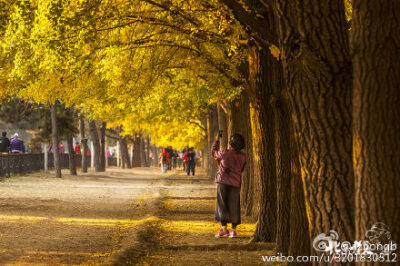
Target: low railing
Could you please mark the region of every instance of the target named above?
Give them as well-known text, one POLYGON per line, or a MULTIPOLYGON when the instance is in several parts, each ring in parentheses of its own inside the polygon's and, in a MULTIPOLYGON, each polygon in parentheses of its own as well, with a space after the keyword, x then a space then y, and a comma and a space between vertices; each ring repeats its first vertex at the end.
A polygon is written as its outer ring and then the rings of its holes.
POLYGON ((42 154, 2 154, 0 157, 0 176, 3 176, 13 174, 19 174, 26 173, 34 171, 38 171, 44 168, 44 155, 42 154))
MULTIPOLYGON (((44 170, 44 153, 38 154, 0 154, 0 177, 13 175, 16 174, 21 174, 44 170)), ((61 168, 64 169, 69 168, 69 154, 60 154, 60 158, 61 168)), ((48 160, 47 164, 49 170, 54 168, 54 158, 52 153, 48 153, 48 160)), ((82 163, 82 155, 74 155, 76 164, 76 167, 81 167, 82 163)), ((87 164, 89 168, 91 164, 91 157, 87 155, 87 164)))
POLYGON ((117 162, 117 158, 115 157, 109 157, 108 159, 107 157, 108 163, 108 165, 111 166, 118 166, 117 162))
MULTIPOLYGON (((0 177, 13 175, 17 174, 21 174, 44 170, 44 153, 36 154, 31 154, 0 154, 0 177)), ((60 158, 61 168, 65 169, 69 168, 69 154, 60 154, 60 158)), ((52 153, 48 153, 48 160, 47 164, 49 170, 54 168, 54 158, 52 153)), ((74 155, 76 167, 81 168, 82 164, 82 154, 77 154, 79 155, 74 155)), ((113 157, 107 158, 108 162, 108 166, 117 166, 117 158, 113 157)), ((90 167, 91 165, 91 156, 87 154, 87 166, 90 167)))

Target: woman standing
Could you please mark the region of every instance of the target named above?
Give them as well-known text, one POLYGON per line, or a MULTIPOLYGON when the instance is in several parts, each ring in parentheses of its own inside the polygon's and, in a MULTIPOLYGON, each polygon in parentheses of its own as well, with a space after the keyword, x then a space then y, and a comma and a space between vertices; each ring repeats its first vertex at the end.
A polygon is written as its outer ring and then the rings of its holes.
POLYGON ((219 169, 216 177, 217 189, 217 197, 216 220, 221 222, 222 227, 219 232, 215 237, 219 238, 222 237, 237 237, 236 228, 241 222, 240 207, 240 197, 241 175, 244 169, 246 162, 245 154, 241 150, 245 147, 244 138, 239 133, 229 137, 229 149, 219 151, 220 143, 220 135, 218 134, 215 141, 212 146, 211 152, 213 157, 219 162, 219 169), (227 228, 227 223, 232 223, 232 230, 230 234, 227 228))

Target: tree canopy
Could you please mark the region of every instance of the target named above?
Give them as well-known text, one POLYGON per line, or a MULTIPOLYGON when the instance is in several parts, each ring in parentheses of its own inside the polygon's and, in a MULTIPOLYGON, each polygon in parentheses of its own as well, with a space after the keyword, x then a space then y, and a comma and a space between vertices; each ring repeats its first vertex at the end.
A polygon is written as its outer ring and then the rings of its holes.
POLYGON ((26 1, 6 1, 1 16, 1 65, 0 79, 3 89, 0 97, 15 96, 21 99, 43 104, 51 104, 59 101, 67 107, 73 106, 90 118, 108 122, 111 127, 123 126, 125 134, 146 133, 155 144, 182 147, 188 145, 200 147, 204 133, 200 120, 208 111, 210 105, 235 98, 241 92, 243 81, 239 68, 247 51, 241 47, 240 41, 246 34, 224 5, 217 1, 176 0, 172 1, 126 0, 95 1, 91 0, 70 1, 64 0, 26 1))

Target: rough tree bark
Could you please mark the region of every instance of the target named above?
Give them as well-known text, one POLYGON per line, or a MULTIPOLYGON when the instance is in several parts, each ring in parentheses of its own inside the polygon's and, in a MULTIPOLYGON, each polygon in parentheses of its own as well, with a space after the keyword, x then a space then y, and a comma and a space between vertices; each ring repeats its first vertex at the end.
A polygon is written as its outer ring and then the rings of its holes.
POLYGON ((145 166, 150 167, 152 163, 150 158, 149 155, 151 148, 150 139, 147 135, 146 140, 146 152, 145 156, 147 163, 147 165, 145 166))
POLYGON ((105 171, 106 169, 106 157, 105 159, 106 153, 106 149, 105 151, 106 145, 105 133, 106 131, 106 122, 102 122, 102 126, 100 130, 100 169, 101 171, 105 171))
POLYGON ((73 146, 73 141, 72 137, 68 137, 67 142, 69 157, 69 164, 70 174, 73 175, 77 175, 75 159, 75 154, 73 146))
POLYGON ((56 104, 51 104, 50 108, 51 114, 52 134, 53 150, 54 162, 54 166, 55 174, 57 178, 61 178, 61 166, 60 159, 58 134, 57 123, 57 111, 56 104))
MULTIPOLYGON (((290 236, 289 255, 296 257, 299 256, 309 256, 311 253, 311 241, 309 232, 309 228, 307 216, 305 197, 303 187, 303 183, 301 177, 299 155, 294 135, 294 129, 291 122, 290 133, 290 141, 291 163, 291 171, 292 175, 291 180, 291 203, 290 220, 291 218, 290 227, 290 236)), ((293 263, 293 265, 311 265, 311 263, 293 263)))
MULTIPOLYGON (((125 167, 129 169, 133 167, 132 166, 129 154, 127 142, 127 137, 125 136, 120 136, 120 148, 121 154, 122 168, 126 168, 125 167)), ((139 166, 140 168, 140 165, 139 166)))
POLYGON ((276 0, 276 13, 279 23, 280 48, 291 107, 293 122, 297 139, 302 178, 304 185, 310 235, 312 239, 322 233, 327 233, 331 230, 337 231, 341 240, 354 240, 354 198, 352 197, 354 189, 354 179, 351 155, 352 144, 351 133, 351 65, 349 57, 348 39, 343 1, 324 1, 310 0, 301 2, 288 0, 276 0))
POLYGON ((217 104, 218 120, 218 124, 219 130, 222 130, 222 137, 220 140, 220 149, 227 149, 228 147, 228 120, 227 115, 223 109, 220 104, 217 104))
MULTIPOLYGON (((119 138, 119 152, 120 156, 119 154, 120 160, 120 168, 125 169, 126 167, 126 156, 124 154, 124 150, 122 146, 123 140, 122 141, 123 137, 121 135, 119 138)), ((127 143, 123 144, 126 145, 126 144, 127 143)))
MULTIPOLYGON (((209 125, 210 123, 209 129, 210 127, 209 134, 209 147, 211 147, 213 142, 215 141, 216 134, 218 133, 218 116, 217 107, 213 106, 210 111, 209 116, 209 125)), ((216 164, 214 159, 212 158, 209 163, 210 171, 210 175, 211 179, 214 179, 218 170, 218 168, 216 164)), ((211 153, 210 149, 208 152, 211 153)))
POLYGON ((98 134, 97 129, 96 122, 92 120, 89 123, 89 127, 92 143, 93 141, 93 152, 93 156, 94 160, 95 172, 99 172, 101 171, 100 162, 100 143, 98 134))
POLYGON ((153 152, 152 166, 154 167, 158 167, 158 163, 159 161, 158 157, 159 155, 157 149, 157 147, 153 144, 152 146, 151 144, 152 154, 153 152))
POLYGON ((212 137, 211 134, 211 123, 210 116, 211 112, 209 111, 206 117, 207 121, 207 133, 205 141, 208 143, 204 146, 207 147, 206 153, 209 153, 209 159, 206 166, 206 175, 211 177, 212 167, 213 159, 211 153, 210 154, 211 149, 210 145, 212 137))
POLYGON ((204 117, 201 121, 202 125, 205 130, 204 140, 203 155, 203 166, 208 173, 209 169, 206 169, 209 167, 209 163, 210 157, 211 156, 210 151, 211 147, 208 146, 208 125, 208 121, 207 117, 204 117))
MULTIPOLYGON (((398 243, 400 239, 400 166, 400 66, 399 62, 400 54, 400 2, 393 0, 382 1, 374 0, 365 1, 353 0, 351 44, 353 58, 353 161, 354 165, 356 206, 355 219, 357 240, 363 240, 367 231, 378 221, 388 225, 392 240, 398 243)), ((381 265, 379 262, 374 265, 381 265)))
POLYGON ((140 136, 140 145, 141 161, 141 167, 147 167, 146 155, 145 148, 145 138, 144 140, 142 133, 140 136))
POLYGON ((82 151, 82 172, 85 173, 87 172, 87 164, 88 166, 87 159, 87 155, 86 157, 87 149, 87 140, 85 137, 85 123, 83 118, 81 118, 80 121, 80 132, 82 151))
POLYGON ((282 64, 276 60, 271 60, 269 70, 271 76, 270 81, 274 91, 274 95, 271 100, 274 113, 274 130, 276 171, 277 211, 276 252, 286 255, 289 253, 290 238, 291 218, 291 181, 292 177, 291 164, 292 159, 291 157, 290 132, 291 122, 288 110, 287 103, 282 96, 284 85, 282 64))
POLYGON ((254 161, 254 187, 255 202, 259 203, 258 210, 254 211, 258 214, 258 220, 256 230, 253 239, 255 241, 272 242, 276 241, 276 180, 274 142, 274 115, 270 101, 274 89, 272 80, 276 78, 268 69, 273 65, 274 59, 270 52, 252 43, 249 47, 249 66, 250 118, 252 130, 252 138, 254 161))
POLYGON ((245 210, 245 215, 249 216, 252 215, 253 191, 253 158, 251 136, 250 114, 249 109, 249 103, 247 94, 248 92, 246 88, 241 94, 238 99, 231 103, 229 110, 229 125, 228 129, 229 135, 236 133, 241 134, 245 139, 245 147, 244 152, 246 155, 246 166, 244 171, 242 175, 241 194, 241 208, 245 210))

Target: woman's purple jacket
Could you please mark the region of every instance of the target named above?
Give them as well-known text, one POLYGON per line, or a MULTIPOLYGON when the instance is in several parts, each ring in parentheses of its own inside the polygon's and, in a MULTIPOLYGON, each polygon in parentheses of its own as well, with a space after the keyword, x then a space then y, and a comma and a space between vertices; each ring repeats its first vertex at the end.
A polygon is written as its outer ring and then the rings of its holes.
POLYGON ((211 150, 212 156, 220 162, 220 166, 216 178, 215 182, 233 186, 236 187, 241 187, 241 175, 244 169, 246 162, 245 154, 243 152, 227 149, 220 151, 219 149, 220 145, 220 141, 215 141, 212 146, 211 150))
POLYGON ((21 152, 22 154, 23 150, 23 144, 22 140, 18 138, 15 138, 11 140, 9 149, 11 153, 12 152, 21 152))

